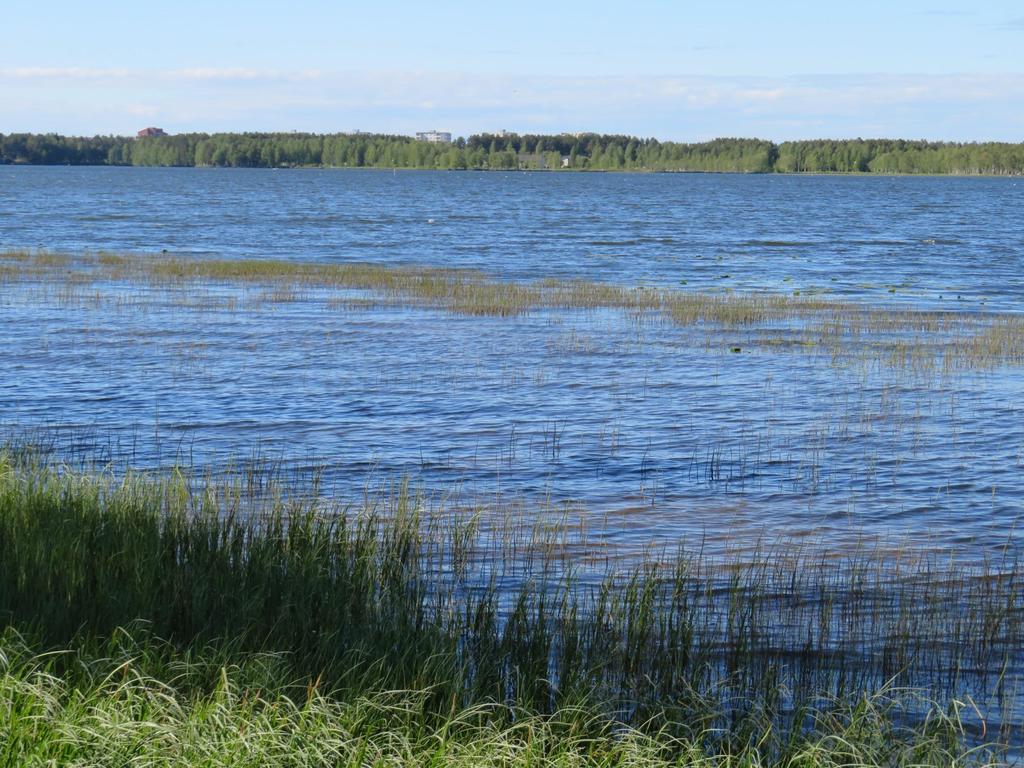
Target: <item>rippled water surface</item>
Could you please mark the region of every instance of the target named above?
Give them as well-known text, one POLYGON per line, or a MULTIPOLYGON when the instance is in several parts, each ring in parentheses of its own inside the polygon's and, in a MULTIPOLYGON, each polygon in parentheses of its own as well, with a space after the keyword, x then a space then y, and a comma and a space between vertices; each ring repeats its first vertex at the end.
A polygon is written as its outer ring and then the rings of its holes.
MULTIPOLYGON (((889 356, 767 344, 763 328, 682 328, 660 317, 609 310, 543 310, 512 317, 466 316, 350 292, 227 284, 163 287, 114 281, 82 286, 52 275, 0 283, 0 419, 9 430, 42 429, 151 467, 181 458, 206 466, 259 452, 301 465, 319 464, 341 494, 358 494, 371 479, 407 475, 425 489, 580 504, 621 541, 641 543, 700 535, 715 543, 759 535, 851 541, 863 535, 990 549, 1014 541, 1024 502, 1024 370, 1011 364, 953 369, 893 364, 889 356)), ((1024 183, 1006 179, 483 173, 0 167, 0 248, 44 248, 76 255, 101 250, 187 255, 471 267, 504 280, 567 277, 699 291, 767 291, 971 313, 1020 311, 1024 294, 1024 183)))

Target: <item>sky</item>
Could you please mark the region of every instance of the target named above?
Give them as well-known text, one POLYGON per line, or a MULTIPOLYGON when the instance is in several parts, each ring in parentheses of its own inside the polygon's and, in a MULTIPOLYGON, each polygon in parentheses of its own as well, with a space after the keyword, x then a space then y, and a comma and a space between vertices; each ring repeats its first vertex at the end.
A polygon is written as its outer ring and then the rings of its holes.
POLYGON ((368 2, 317 0, 222 2, 215 0, 51 2, 44 5, 7 0, 0 29, 0 133, 131 134, 149 124, 171 131, 365 131, 406 134, 435 128, 461 135, 503 129, 524 133, 596 131, 694 142, 727 135, 773 139, 873 137, 1024 141, 1024 5, 1019 0, 810 2, 767 2, 634 0, 628 3, 567 0, 368 2))

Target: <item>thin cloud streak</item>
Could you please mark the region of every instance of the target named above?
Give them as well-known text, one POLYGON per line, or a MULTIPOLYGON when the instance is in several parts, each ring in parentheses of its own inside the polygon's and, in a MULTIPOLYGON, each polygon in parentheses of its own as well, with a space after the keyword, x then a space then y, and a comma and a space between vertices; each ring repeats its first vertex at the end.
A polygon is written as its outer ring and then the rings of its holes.
POLYGON ((0 81, 7 80, 78 80, 83 79, 106 80, 122 80, 137 76, 138 71, 125 68, 54 67, 15 67, 0 69, 0 81))
POLYGON ((145 81, 158 80, 171 82, 178 81, 263 81, 268 82, 314 80, 325 74, 319 70, 302 70, 294 71, 237 67, 224 68, 204 67, 158 70, 154 69, 64 67, 16 67, 0 69, 0 80, 49 80, 54 81, 87 79, 91 80, 124 81, 145 81))

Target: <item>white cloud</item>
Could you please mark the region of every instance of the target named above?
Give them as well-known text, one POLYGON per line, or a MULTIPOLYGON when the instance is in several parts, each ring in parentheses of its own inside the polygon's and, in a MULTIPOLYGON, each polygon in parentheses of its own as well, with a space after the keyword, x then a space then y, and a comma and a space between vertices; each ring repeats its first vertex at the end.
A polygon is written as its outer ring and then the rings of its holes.
POLYGON ((161 73, 162 79, 177 80, 222 80, 226 81, 245 80, 269 80, 278 78, 278 73, 274 70, 268 70, 248 68, 220 68, 199 67, 171 70, 161 73))
POLYGON ((319 70, 300 70, 294 71, 237 67, 220 68, 212 67, 202 67, 170 69, 89 68, 85 67, 15 67, 0 69, 0 80, 79 80, 83 79, 115 81, 150 81, 154 79, 171 82, 178 81, 278 81, 315 80, 323 75, 319 70))
POLYGON ((133 75, 133 71, 125 68, 97 68, 75 67, 16 67, 0 69, 0 80, 77 80, 81 79, 112 80, 129 78, 133 75))
POLYGON ((271 69, 245 68, 224 68, 198 67, 164 71, 158 75, 163 79, 169 80, 226 81, 304 81, 316 80, 322 77, 323 73, 319 70, 312 69, 291 71, 271 69))

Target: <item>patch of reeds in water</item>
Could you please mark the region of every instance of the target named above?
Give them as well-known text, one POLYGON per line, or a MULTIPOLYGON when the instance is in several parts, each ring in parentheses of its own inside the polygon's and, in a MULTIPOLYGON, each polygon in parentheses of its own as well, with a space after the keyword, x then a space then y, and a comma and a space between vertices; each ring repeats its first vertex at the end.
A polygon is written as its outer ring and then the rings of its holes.
MULTIPOLYGON (((0 254, 0 281, 58 279, 73 286, 67 298, 83 297, 93 304, 100 300, 100 293, 82 293, 77 286, 98 281, 141 282, 157 286, 250 285, 263 289, 251 303, 256 307, 297 301, 309 290, 369 291, 391 302, 406 302, 468 316, 513 317, 531 312, 555 310, 612 310, 663 317, 680 327, 701 329, 711 334, 733 331, 751 333, 741 346, 724 339, 717 346, 734 351, 752 348, 824 353, 834 360, 874 360, 891 367, 926 372, 987 368, 1024 363, 1024 315, 1005 313, 925 310, 867 305, 817 296, 797 296, 774 293, 711 293, 623 286, 582 279, 545 279, 526 283, 493 279, 475 270, 354 263, 343 264, 263 259, 208 259, 102 253, 73 259, 60 253, 13 251, 0 254)), ((187 307, 221 306, 224 301, 186 296, 176 299, 187 307)), ((325 307, 355 307, 366 299, 348 296, 326 300, 325 307)))
MULTIPOLYGON (((632 288, 581 279, 568 280, 548 279, 527 283, 494 280, 475 270, 351 263, 301 262, 265 259, 193 259, 101 253, 94 257, 83 256, 78 264, 97 279, 145 280, 171 283, 196 281, 354 289, 380 292, 391 297, 414 299, 461 314, 499 316, 511 316, 542 309, 620 309, 665 312, 680 324, 711 322, 740 325, 786 317, 798 313, 839 306, 836 302, 779 295, 701 294, 649 288, 632 288)), ((18 264, 28 275, 37 275, 47 267, 68 265, 69 257, 49 253, 9 252, 0 255, 0 259, 18 264)))
MULTIPOLYGON (((437 508, 400 487, 391 495, 346 509, 323 499, 262 493, 255 505, 244 481, 200 482, 177 470, 165 479, 79 475, 8 452, 0 462, 0 618, 32 637, 39 648, 95 647, 123 627, 138 626, 191 660, 202 649, 228 647, 232 659, 272 652, 279 685, 255 687, 294 700, 322 690, 349 705, 372 692, 415 691, 412 720, 478 711, 500 731, 521 722, 552 723, 578 707, 625 738, 648 738, 714 755, 745 753, 773 759, 827 737, 820 724, 873 716, 871 693, 912 686, 940 704, 916 709, 904 700, 868 735, 931 744, 938 712, 958 723, 942 744, 961 751, 974 743, 1012 744, 1023 737, 1017 708, 1024 666, 1024 592, 1016 559, 964 564, 905 553, 829 553, 777 547, 730 561, 713 561, 696 552, 653 553, 627 565, 606 563, 556 526, 497 524, 487 515, 437 508)), ((144 699, 153 684, 132 676, 130 694, 144 699)), ((100 685, 90 696, 122 695, 100 685)))

